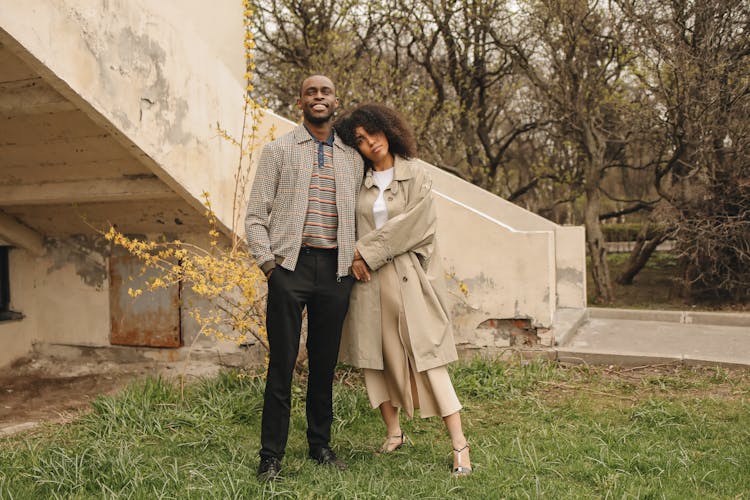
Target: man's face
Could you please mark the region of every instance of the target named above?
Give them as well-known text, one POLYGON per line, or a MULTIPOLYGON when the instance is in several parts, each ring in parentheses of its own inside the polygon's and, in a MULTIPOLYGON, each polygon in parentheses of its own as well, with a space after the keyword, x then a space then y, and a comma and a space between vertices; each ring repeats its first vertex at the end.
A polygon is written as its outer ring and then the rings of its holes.
POLYGON ((308 78, 304 81, 301 87, 301 94, 298 100, 298 106, 302 111, 306 122, 315 124, 319 124, 327 122, 331 119, 338 106, 338 99, 336 98, 334 84, 329 78, 321 75, 316 75, 308 78))

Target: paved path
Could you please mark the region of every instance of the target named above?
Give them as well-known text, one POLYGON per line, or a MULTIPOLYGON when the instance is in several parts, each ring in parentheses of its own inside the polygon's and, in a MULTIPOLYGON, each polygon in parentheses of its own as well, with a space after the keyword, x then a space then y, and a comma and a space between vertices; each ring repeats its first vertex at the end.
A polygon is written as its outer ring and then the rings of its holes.
POLYGON ((750 367, 750 314, 686 313, 667 311, 639 311, 591 309, 587 320, 576 329, 557 350, 559 360, 584 362, 600 364, 641 365, 674 362, 699 365, 717 365, 737 367, 750 367))

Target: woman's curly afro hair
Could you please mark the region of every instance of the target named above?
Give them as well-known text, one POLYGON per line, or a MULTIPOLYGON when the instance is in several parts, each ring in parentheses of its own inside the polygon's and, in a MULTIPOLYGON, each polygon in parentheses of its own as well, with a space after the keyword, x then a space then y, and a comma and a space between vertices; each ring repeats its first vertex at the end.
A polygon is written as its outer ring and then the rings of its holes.
MULTIPOLYGON (((361 127, 370 134, 384 132, 389 144, 389 150, 392 154, 401 156, 407 159, 415 158, 417 154, 416 140, 412 129, 400 113, 393 109, 382 104, 368 103, 359 105, 336 120, 334 126, 336 132, 346 144, 356 149, 355 128, 361 127)), ((365 163, 368 167, 372 167, 371 162, 365 158, 365 163)))

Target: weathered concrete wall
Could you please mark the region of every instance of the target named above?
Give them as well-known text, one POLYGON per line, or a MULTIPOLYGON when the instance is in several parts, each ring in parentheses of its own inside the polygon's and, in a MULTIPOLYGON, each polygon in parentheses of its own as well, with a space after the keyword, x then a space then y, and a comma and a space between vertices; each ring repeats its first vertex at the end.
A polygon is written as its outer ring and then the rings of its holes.
POLYGON ((449 287, 457 298, 453 314, 458 340, 467 343, 485 343, 476 336, 480 333, 475 331, 480 324, 489 319, 528 318, 536 326, 547 326, 551 324, 555 303, 554 274, 554 241, 552 232, 511 232, 485 215, 467 211, 464 207, 437 194, 436 198, 439 217, 439 242, 447 272, 456 278, 448 280, 449 287), (458 282, 465 283, 468 292, 465 296, 459 291, 458 282))
POLYGON ((515 204, 497 196, 470 183, 446 171, 434 167, 431 171, 434 189, 443 192, 452 198, 490 217, 515 230, 522 231, 554 231, 557 226, 556 224, 515 204))
POLYGON ((33 327, 30 321, 24 320, 19 320, 0 323, 0 339, 3 343, 3 348, 0 352, 0 368, 4 367, 16 360, 28 354, 32 347, 33 327))
POLYGON ((110 130, 165 182, 199 209, 202 191, 209 192, 218 218, 231 228, 233 179, 238 151, 217 135, 216 123, 237 136, 242 120, 243 79, 241 2, 228 2, 119 0, 104 2, 89 0, 28 0, 23 2, 5 2, 0 12, 0 25, 37 60, 36 68, 53 87, 110 130))
MULTIPOLYGON (((557 304, 551 307, 586 308, 585 251, 585 235, 583 226, 561 226, 490 193, 451 174, 430 166, 435 190, 466 206, 498 221, 501 226, 511 231, 554 231, 553 243, 556 274, 557 304)), ((524 259, 522 254, 509 255, 510 258, 518 257, 518 265, 535 267, 536 263, 524 259)))
POLYGON ((101 238, 72 236, 61 240, 52 240, 47 243, 47 255, 35 262, 37 278, 35 293, 36 340, 40 342, 69 343, 88 345, 109 345, 109 321, 108 276, 107 265, 108 245, 101 238))
MULTIPOLYGON (((43 257, 34 256, 22 249, 13 249, 10 253, 11 284, 11 309, 24 315, 23 320, 0 322, 0 340, 4 344, 0 354, 0 366, 4 366, 29 352, 34 344, 110 347, 111 320, 110 307, 109 257, 111 253, 122 253, 122 249, 111 250, 109 243, 100 237, 74 235, 70 237, 46 240, 46 253, 43 257)), ((191 346, 198 333, 197 324, 187 316, 187 308, 207 303, 188 289, 183 289, 184 306, 182 313, 182 338, 184 345, 191 346)), ((238 346, 231 342, 218 342, 214 338, 200 337, 195 344, 199 349, 229 353, 238 351, 238 346)), ((208 248, 206 234, 181 234, 179 239, 208 248)), ((149 234, 143 237, 154 239, 161 235, 149 234)))
POLYGON ((0 350, 0 367, 4 366, 16 359, 23 356, 29 352, 35 339, 36 329, 36 324, 38 317, 36 304, 34 291, 36 286, 35 257, 20 249, 12 249, 9 253, 10 280, 11 302, 10 306, 13 311, 24 313, 28 316, 20 320, 0 322, 0 343, 4 346, 0 350))
POLYGON ((199 36, 210 50, 213 57, 219 60, 234 77, 241 78, 245 71, 244 48, 242 42, 244 33, 242 13, 242 2, 238 0, 222 0, 218 2, 214 2, 203 0, 161 0, 157 2, 150 1, 145 4, 151 12, 157 15, 158 19, 171 19, 170 24, 178 28, 180 32, 187 32, 191 36, 199 36))
POLYGON ((0 323, 0 337, 9 348, 0 350, 0 367, 27 353, 34 343, 41 342, 100 346, 109 345, 109 308, 106 257, 106 245, 93 238, 72 237, 63 239, 47 241, 46 254, 42 257, 33 256, 21 249, 14 249, 10 251, 11 289, 11 309, 24 315, 23 320, 0 323))
POLYGON ((581 309, 586 307, 587 303, 586 276, 586 269, 585 228, 581 226, 557 226, 555 230, 557 307, 581 309))

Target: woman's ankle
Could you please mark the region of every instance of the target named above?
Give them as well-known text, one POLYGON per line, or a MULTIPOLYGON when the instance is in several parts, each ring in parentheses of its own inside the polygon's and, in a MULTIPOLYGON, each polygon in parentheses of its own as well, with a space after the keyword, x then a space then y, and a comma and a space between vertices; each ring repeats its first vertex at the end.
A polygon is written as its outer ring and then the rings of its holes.
POLYGON ((455 438, 451 437, 451 443, 454 450, 459 450, 467 446, 468 442, 466 438, 462 433, 460 436, 456 436, 455 438))

